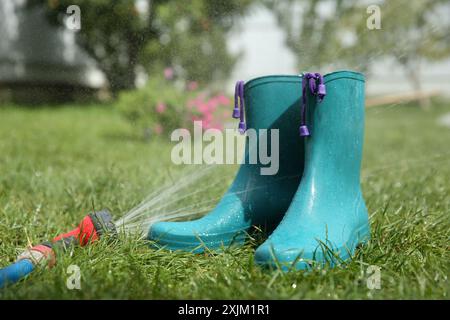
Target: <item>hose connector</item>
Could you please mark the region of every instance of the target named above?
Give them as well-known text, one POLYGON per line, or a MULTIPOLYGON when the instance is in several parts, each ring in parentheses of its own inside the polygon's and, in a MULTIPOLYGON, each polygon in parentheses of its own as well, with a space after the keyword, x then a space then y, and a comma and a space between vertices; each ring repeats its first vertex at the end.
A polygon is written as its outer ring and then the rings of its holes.
POLYGON ((55 254, 51 246, 49 246, 44 244, 40 244, 27 249, 23 252, 17 257, 16 262, 27 259, 31 261, 35 266, 42 264, 47 263, 50 268, 56 264, 56 259, 55 254))

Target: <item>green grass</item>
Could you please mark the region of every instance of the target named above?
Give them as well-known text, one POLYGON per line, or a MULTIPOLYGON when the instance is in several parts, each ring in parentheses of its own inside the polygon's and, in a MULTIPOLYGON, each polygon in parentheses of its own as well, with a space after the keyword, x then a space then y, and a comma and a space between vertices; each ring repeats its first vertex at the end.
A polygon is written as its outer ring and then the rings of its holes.
MULTIPOLYGON (((303 272, 284 273, 260 270, 253 262, 253 252, 262 239, 254 240, 242 247, 211 255, 196 255, 152 250, 142 241, 123 237, 112 245, 103 240, 90 247, 76 249, 66 254, 58 254, 58 265, 50 270, 37 271, 25 280, 0 291, 2 299, 22 298, 67 299, 118 298, 153 299, 192 298, 335 299, 371 298, 376 299, 449 298, 450 226, 450 129, 435 124, 439 116, 450 111, 449 103, 436 102, 430 112, 423 111, 414 106, 379 107, 368 110, 366 118, 366 138, 362 176, 362 185, 372 224, 372 239, 346 266, 303 272), (81 290, 66 289, 67 266, 77 264, 82 271, 81 290), (368 290, 366 269, 371 264, 381 268, 381 290, 368 290)), ((147 193, 171 177, 167 172, 179 172, 170 162, 171 144, 157 140, 147 143, 134 138, 118 114, 108 106, 66 106, 57 108, 0 107, 0 267, 13 262, 17 253, 30 243, 36 244, 71 228, 94 206, 98 209, 104 207, 119 215, 143 199, 147 193)), ((220 172, 231 179, 235 168, 231 167, 220 172)), ((216 190, 206 196, 220 196, 216 190)))

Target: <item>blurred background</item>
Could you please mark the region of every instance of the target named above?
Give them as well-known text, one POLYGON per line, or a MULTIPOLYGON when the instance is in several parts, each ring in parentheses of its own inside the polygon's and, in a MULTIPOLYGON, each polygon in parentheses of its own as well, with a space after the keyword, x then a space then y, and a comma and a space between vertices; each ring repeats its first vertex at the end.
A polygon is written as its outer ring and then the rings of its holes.
POLYGON ((350 69, 364 72, 367 77, 367 106, 415 101, 423 108, 430 108, 430 98, 450 95, 450 2, 442 0, 387 1, 343 0, 245 0, 241 1, 207 0, 182 1, 174 0, 123 0, 117 1, 95 0, 7 0, 0 2, 0 102, 33 105, 68 103, 114 102, 114 106, 143 136, 160 135, 179 127, 186 127, 194 120, 202 120, 205 127, 221 128, 228 118, 234 81, 270 74, 298 74, 304 71, 319 70, 324 73, 340 69, 350 69))
MULTIPOLYGON (((359 70, 367 76, 364 153, 361 174, 362 189, 370 216, 373 242, 346 268, 317 270, 313 275, 294 273, 286 278, 253 269, 253 244, 231 255, 178 256, 154 251, 130 241, 120 245, 76 252, 59 261, 54 271, 0 292, 0 298, 55 299, 153 298, 232 299, 382 298, 386 299, 449 298, 450 180, 450 0, 49 0, 0 0, 0 267, 10 264, 25 247, 61 233, 94 208, 109 208, 117 219, 153 192, 159 197, 169 194, 161 187, 189 181, 185 169, 197 170, 191 166, 176 166, 171 159, 174 144, 169 138, 175 128, 192 128, 193 121, 202 121, 204 128, 237 128, 238 122, 231 118, 235 81, 271 74, 299 74, 305 71, 326 73, 341 69, 359 70), (66 290, 67 266, 75 263, 83 267, 83 290, 66 290), (382 290, 368 290, 362 273, 370 264, 382 269, 382 290)), ((215 204, 232 180, 238 165, 216 165, 212 176, 192 186, 193 191, 174 196, 181 209, 198 213, 192 204, 215 204)), ((237 134, 241 148, 246 136, 237 134)))

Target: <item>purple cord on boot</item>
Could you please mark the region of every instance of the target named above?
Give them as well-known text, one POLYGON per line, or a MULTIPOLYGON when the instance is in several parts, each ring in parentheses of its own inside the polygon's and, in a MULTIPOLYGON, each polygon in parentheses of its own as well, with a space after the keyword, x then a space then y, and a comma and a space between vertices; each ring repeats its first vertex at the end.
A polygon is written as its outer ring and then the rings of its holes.
POLYGON ((233 118, 237 119, 238 118, 240 119, 238 128, 240 133, 244 134, 246 130, 246 125, 244 119, 244 108, 245 104, 244 99, 244 81, 237 81, 235 88, 235 102, 233 112, 233 118))
POLYGON ((238 81, 235 86, 234 101, 234 107, 232 115, 233 118, 236 119, 240 118, 239 101, 239 87, 240 81, 238 81))
POLYGON ((306 124, 306 119, 307 97, 307 85, 310 91, 313 95, 317 96, 319 103, 323 100, 326 95, 326 89, 323 77, 320 73, 304 73, 302 81, 302 96, 301 115, 302 119, 300 129, 299 127, 300 136, 304 137, 306 136, 310 136, 309 130, 306 124), (317 79, 319 83, 317 86, 317 79))

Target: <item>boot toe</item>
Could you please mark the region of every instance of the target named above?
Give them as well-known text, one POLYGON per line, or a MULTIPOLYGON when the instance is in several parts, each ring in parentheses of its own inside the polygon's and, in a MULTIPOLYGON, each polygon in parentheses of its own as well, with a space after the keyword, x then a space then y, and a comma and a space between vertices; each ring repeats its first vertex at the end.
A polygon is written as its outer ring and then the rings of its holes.
POLYGON ((343 261, 347 260, 351 254, 345 247, 329 249, 323 249, 319 244, 315 245, 305 245, 303 246, 299 244, 279 244, 269 241, 267 241, 255 251, 255 262, 263 267, 276 268, 280 268, 285 271, 292 269, 301 270, 310 269, 315 266, 320 265, 324 265, 328 262, 332 267, 343 261))
POLYGON ((245 240, 245 230, 241 230, 233 231, 208 229, 203 224, 198 221, 191 221, 187 222, 162 222, 156 223, 150 228, 148 236, 149 239, 156 242, 152 246, 159 248, 163 248, 171 250, 176 250, 191 251, 197 253, 203 252, 209 249, 216 250, 234 243, 242 244, 245 240))
POLYGON ((279 268, 285 271, 292 269, 302 270, 310 268, 312 259, 308 259, 308 256, 312 258, 312 255, 299 248, 276 245, 270 242, 266 242, 258 248, 255 253, 255 262, 259 265, 270 268, 279 268), (293 265, 295 261, 295 266, 293 265))

